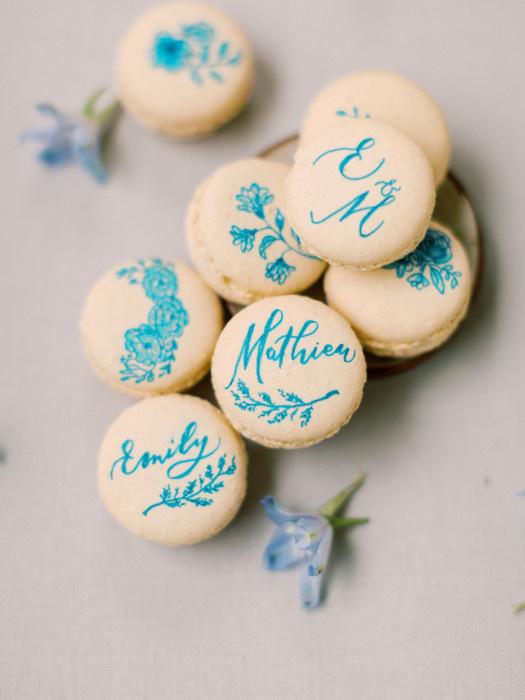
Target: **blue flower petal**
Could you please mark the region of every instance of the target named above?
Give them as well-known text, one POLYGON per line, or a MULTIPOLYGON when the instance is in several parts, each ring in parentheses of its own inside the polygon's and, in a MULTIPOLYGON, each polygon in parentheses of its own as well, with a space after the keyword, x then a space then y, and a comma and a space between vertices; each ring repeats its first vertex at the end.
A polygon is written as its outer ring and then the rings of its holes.
POLYGON ((275 524, 279 525, 288 522, 294 522, 300 518, 303 514, 293 513, 286 510, 279 501, 278 501, 272 496, 267 496, 262 499, 261 503, 265 509, 267 515, 275 524))
POLYGON ((314 608, 319 604, 321 597, 322 583, 330 553, 333 536, 333 530, 329 525, 323 534, 313 558, 308 562, 301 573, 300 586, 300 591, 301 603, 304 608, 314 608))
POLYGON ((79 161, 82 166, 97 182, 102 183, 106 182, 108 178, 108 173, 101 159, 99 149, 97 148, 83 150, 79 157, 79 161))
POLYGON ((37 111, 44 115, 49 116, 55 119, 58 124, 62 125, 66 121, 66 117, 62 112, 52 105, 48 103, 40 103, 36 105, 37 111))
POLYGON ((287 522, 277 527, 272 536, 263 554, 263 562, 266 569, 273 570, 280 570, 288 568, 312 556, 309 551, 298 546, 296 542, 295 533, 296 528, 293 523, 287 522))
POLYGON ((49 168, 61 167, 70 164, 73 160, 74 153, 70 143, 64 141, 52 144, 45 148, 38 154, 38 159, 49 168))

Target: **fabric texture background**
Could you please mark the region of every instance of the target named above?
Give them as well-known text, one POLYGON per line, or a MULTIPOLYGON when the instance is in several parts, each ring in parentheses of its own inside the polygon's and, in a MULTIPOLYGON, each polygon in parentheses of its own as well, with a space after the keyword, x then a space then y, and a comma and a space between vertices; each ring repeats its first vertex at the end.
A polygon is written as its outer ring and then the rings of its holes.
POLYGON ((371 0, 367 2, 267 0, 263 3, 220 0, 247 31, 257 55, 257 88, 249 110, 213 138, 193 143, 172 143, 147 132, 126 117, 117 128, 110 152, 111 182, 100 188, 78 169, 48 174, 35 161, 33 144, 18 145, 21 130, 45 125, 32 104, 45 99, 71 111, 78 110, 89 92, 110 79, 115 43, 130 22, 148 5, 141 0, 49 0, 43 4, 20 0, 6 4, 0 29, 3 109, 0 114, 2 189, 1 263, 0 422, 0 697, 10 700, 196 700, 203 698, 237 700, 519 700, 525 696, 525 615, 513 615, 511 605, 525 597, 525 505, 524 436, 523 324, 525 239, 521 220, 525 106, 523 87, 525 5, 521 2, 371 0), (186 206, 197 184, 222 163, 249 156, 296 130, 310 97, 325 84, 348 70, 386 66, 421 82, 444 108, 453 135, 453 169, 467 187, 485 233, 485 271, 480 295, 462 331, 440 354, 408 373, 368 384, 361 409, 340 435, 311 449, 285 453, 252 446, 248 498, 236 522, 213 541, 176 551, 139 541, 115 523, 105 511, 96 493, 96 452, 107 425, 131 400, 110 391, 93 375, 82 354, 76 323, 88 288, 106 269, 133 256, 151 255, 187 257, 182 233, 186 206), (338 539, 332 560, 326 605, 309 613, 299 608, 297 573, 272 574, 261 569, 261 553, 272 529, 258 500, 272 492, 292 509, 314 508, 353 478, 358 468, 368 473, 368 481, 354 501, 353 515, 369 515, 372 523, 338 539))

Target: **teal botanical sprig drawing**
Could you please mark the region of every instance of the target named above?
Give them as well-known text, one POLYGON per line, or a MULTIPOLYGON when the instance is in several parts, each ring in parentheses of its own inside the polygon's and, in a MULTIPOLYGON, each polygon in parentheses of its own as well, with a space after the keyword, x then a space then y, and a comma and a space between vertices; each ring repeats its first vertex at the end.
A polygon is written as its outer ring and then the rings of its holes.
POLYGON ((249 387, 243 380, 238 379, 235 388, 230 389, 236 407, 248 412, 257 413, 257 417, 263 419, 269 424, 275 424, 288 420, 293 421, 298 415, 300 422, 300 426, 305 427, 310 422, 315 405, 327 400, 335 395, 339 395, 339 391, 334 389, 315 399, 307 401, 294 392, 289 392, 278 388, 279 399, 274 400, 267 391, 258 392, 254 397, 249 387))
POLYGON ((366 118, 366 119, 370 118, 370 114, 366 113, 361 113, 358 107, 353 106, 351 111, 349 112, 343 109, 336 110, 336 115, 342 117, 346 117, 354 119, 357 118, 366 118))
POLYGON ((172 508, 180 508, 186 505, 192 505, 196 507, 209 507, 213 502, 212 496, 220 491, 224 486, 223 477, 233 475, 237 468, 235 457, 231 458, 228 467, 225 453, 219 459, 215 467, 208 463, 204 472, 194 479, 189 480, 184 488, 167 485, 160 494, 160 500, 147 507, 142 513, 145 517, 154 509, 161 506, 172 508))
POLYGON ((318 260, 315 256, 308 254, 302 247, 301 239, 293 227, 286 227, 284 214, 277 208, 275 216, 271 219, 266 210, 267 206, 273 202, 275 198, 273 193, 269 189, 254 182, 248 187, 242 187, 236 197, 237 203, 237 210, 251 214, 264 224, 253 228, 242 228, 236 225, 232 225, 229 231, 232 245, 239 246, 242 253, 247 253, 253 250, 256 243, 259 256, 264 260, 269 260, 265 268, 265 277, 282 286, 296 268, 286 260, 287 256, 294 255, 314 260, 318 260))
POLYGON ((394 269, 398 278, 404 278, 407 274, 406 281, 417 290, 422 290, 431 284, 441 295, 445 294, 447 283, 452 290, 458 286, 462 273, 453 269, 452 260, 453 256, 450 239, 444 232, 429 228, 423 240, 416 249, 398 261, 385 265, 383 269, 394 269))

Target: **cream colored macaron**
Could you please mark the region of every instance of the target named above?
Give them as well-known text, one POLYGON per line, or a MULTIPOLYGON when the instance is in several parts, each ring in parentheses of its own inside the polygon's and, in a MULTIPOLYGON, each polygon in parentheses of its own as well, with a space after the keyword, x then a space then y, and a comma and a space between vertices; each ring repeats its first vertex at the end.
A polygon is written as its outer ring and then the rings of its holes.
POLYGON ((168 396, 155 397, 134 404, 119 415, 109 428, 103 440, 98 456, 98 485, 100 494, 108 510, 129 531, 146 539, 173 546, 192 544, 214 536, 234 518, 245 496, 247 457, 243 442, 219 411, 208 402, 193 396, 176 394, 168 396))
POLYGON ((340 264, 362 269, 372 269, 396 260, 415 248, 422 238, 430 220, 435 200, 434 181, 429 161, 419 146, 409 137, 391 125, 370 119, 355 119, 323 132, 300 148, 296 154, 291 172, 286 182, 287 208, 293 226, 301 235, 304 244, 312 253, 333 264, 340 264))
POLYGON ((135 21, 121 41, 118 50, 116 65, 117 88, 123 107, 143 124, 168 135, 177 137, 193 136, 213 131, 234 117, 244 106, 249 96, 253 80, 253 61, 251 49, 244 34, 234 21, 215 7, 198 3, 181 2, 161 5, 149 10, 135 21))
POLYGON ((411 357, 429 351, 442 344, 450 337, 466 314, 471 294, 472 281, 467 257, 462 245, 450 231, 437 222, 432 222, 423 240, 417 248, 405 257, 381 269, 365 272, 342 267, 329 267, 324 282, 328 303, 351 323, 366 350, 376 355, 398 357, 411 357))
POLYGON ((194 271, 182 263, 151 258, 129 261, 116 267, 99 279, 90 292, 85 303, 80 322, 81 337, 87 357, 96 373, 109 385, 127 394, 138 397, 187 389, 199 381, 208 371, 215 343, 223 325, 223 313, 219 300, 194 271))
POLYGON ((290 295, 261 300, 243 309, 228 322, 218 341, 212 360, 212 380, 217 400, 230 421, 244 436, 269 447, 297 448, 309 446, 333 435, 348 422, 360 403, 366 376, 366 368, 361 345, 348 323, 337 313, 324 304, 304 296, 290 295))
POLYGON ((219 294, 229 301, 240 304, 248 304, 262 297, 302 291, 312 285, 323 273, 326 264, 304 249, 298 232, 290 225, 285 205, 284 184, 290 168, 283 164, 269 160, 247 159, 225 165, 212 174, 198 189, 188 209, 187 224, 187 241, 192 261, 208 284, 219 294))
POLYGON ((301 140, 304 144, 324 130, 355 118, 372 118, 387 122, 398 128, 417 142, 429 159, 433 169, 436 185, 442 182, 448 169, 451 149, 449 131, 442 112, 431 96, 423 89, 405 77, 389 71, 381 70, 373 70, 349 74, 327 85, 312 101, 309 106, 301 128, 301 140))

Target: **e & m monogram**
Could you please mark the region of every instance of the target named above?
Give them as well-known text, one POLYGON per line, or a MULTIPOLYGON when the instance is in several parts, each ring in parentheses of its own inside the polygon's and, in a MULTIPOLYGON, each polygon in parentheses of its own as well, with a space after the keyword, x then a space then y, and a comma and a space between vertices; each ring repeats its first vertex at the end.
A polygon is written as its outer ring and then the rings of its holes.
POLYGON ((310 211, 310 221, 314 224, 322 224, 337 217, 338 222, 342 222, 355 214, 359 218, 358 231, 360 237, 367 238, 379 231, 384 224, 384 220, 381 216, 381 210, 390 205, 396 201, 396 193, 401 190, 395 178, 386 179, 384 175, 385 158, 380 156, 377 152, 375 138, 365 137, 354 147, 340 147, 327 150, 317 156, 312 163, 314 167, 325 158, 330 158, 335 155, 339 160, 337 168, 340 175, 346 180, 358 183, 363 182, 363 191, 358 194, 334 210, 327 213, 310 211))

